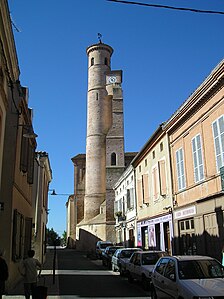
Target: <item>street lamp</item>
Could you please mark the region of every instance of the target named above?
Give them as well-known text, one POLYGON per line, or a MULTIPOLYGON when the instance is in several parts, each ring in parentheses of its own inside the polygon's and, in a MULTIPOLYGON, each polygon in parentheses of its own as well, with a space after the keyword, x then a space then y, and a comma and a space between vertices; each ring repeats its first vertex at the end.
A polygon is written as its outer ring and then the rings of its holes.
POLYGON ((18 124, 17 127, 22 127, 26 129, 26 132, 23 133, 23 137, 30 139, 33 139, 38 137, 38 136, 34 131, 32 125, 24 124, 18 124))
POLYGON ((69 196, 72 194, 62 193, 56 193, 55 189, 49 189, 49 191, 53 191, 49 194, 53 196, 59 195, 63 195, 61 196, 65 195, 63 196, 69 196))

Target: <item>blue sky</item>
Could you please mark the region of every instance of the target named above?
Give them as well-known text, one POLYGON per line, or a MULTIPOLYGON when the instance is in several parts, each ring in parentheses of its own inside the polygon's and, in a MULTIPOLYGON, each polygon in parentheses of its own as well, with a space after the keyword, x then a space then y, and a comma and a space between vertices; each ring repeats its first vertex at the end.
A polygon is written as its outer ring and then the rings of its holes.
MULTIPOLYGON (((103 0, 8 0, 12 19, 19 32, 14 29, 14 33, 20 69, 21 73, 20 77, 21 85, 29 87, 29 105, 34 111, 34 130, 38 134, 37 143, 37 150, 48 152, 53 174, 53 178, 50 187, 60 194, 73 193, 73 166, 71 158, 80 153, 85 153, 87 84, 87 63, 86 48, 90 45, 98 42, 97 33, 101 33, 103 42, 113 47, 114 51, 112 58, 112 70, 123 69, 125 147, 125 151, 139 151, 160 123, 168 119, 176 110, 203 81, 224 57, 224 39, 223 35, 224 15, 201 14, 114 3, 103 0)), ((53 228, 61 235, 66 228, 66 211, 65 204, 68 196, 49 196, 49 206, 50 210, 48 227, 53 228)), ((140 2, 196 8, 200 9, 224 11, 224 2, 220 0, 158 0, 150 1, 142 0, 140 2)))

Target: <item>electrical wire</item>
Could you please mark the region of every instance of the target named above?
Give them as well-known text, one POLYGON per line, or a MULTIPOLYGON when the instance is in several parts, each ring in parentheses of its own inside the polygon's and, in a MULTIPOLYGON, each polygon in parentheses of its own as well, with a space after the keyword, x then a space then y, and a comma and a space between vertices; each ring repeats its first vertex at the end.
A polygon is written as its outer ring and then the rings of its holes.
POLYGON ((125 4, 128 4, 141 6, 145 6, 157 8, 171 9, 172 10, 187 11, 197 13, 218 14, 223 15, 224 15, 224 12, 222 11, 204 10, 191 8, 177 7, 165 5, 156 4, 152 4, 139 2, 130 1, 116 0, 105 0, 108 2, 113 2, 125 4))

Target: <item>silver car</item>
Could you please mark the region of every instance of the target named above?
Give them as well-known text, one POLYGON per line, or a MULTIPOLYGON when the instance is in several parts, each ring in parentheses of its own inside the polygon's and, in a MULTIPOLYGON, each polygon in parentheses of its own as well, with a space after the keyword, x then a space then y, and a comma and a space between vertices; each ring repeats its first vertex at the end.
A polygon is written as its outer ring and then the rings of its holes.
POLYGON ((119 271, 121 276, 124 276, 126 273, 126 265, 128 262, 133 253, 137 251, 141 251, 143 249, 137 248, 120 248, 119 250, 118 248, 112 257, 111 264, 112 262, 112 270, 115 271, 119 271))
POLYGON ((152 299, 158 298, 160 299, 164 298, 183 299, 207 299, 224 298, 224 267, 216 259, 206 256, 171 256, 169 257, 163 257, 159 259, 154 268, 151 279, 152 279, 151 293, 152 299))

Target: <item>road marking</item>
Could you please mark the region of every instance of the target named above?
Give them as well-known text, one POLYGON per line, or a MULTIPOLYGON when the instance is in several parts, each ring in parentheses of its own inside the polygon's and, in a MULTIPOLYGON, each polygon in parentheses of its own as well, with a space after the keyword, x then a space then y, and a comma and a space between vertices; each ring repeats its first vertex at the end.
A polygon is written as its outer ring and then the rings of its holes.
MULTIPOLYGON (((119 275, 119 272, 110 271, 100 270, 55 270, 55 275, 87 275, 110 276, 115 275, 115 276, 119 275)), ((42 270, 41 273, 41 275, 53 275, 53 270, 42 270)))
MULTIPOLYGON (((55 296, 49 296, 48 294, 47 298, 50 299, 73 299, 78 298, 80 299, 80 296, 78 295, 71 295, 55 296)), ((1 298, 6 299, 24 299, 24 296, 16 296, 18 295, 12 296, 14 295, 10 295, 8 296, 6 295, 1 298)), ((140 297, 122 297, 122 299, 149 299, 152 297, 147 296, 144 296, 140 297)), ((103 299, 114 299, 114 297, 93 297, 96 299, 98 298, 103 299)), ((88 299, 91 297, 82 297, 82 299, 88 299)))

